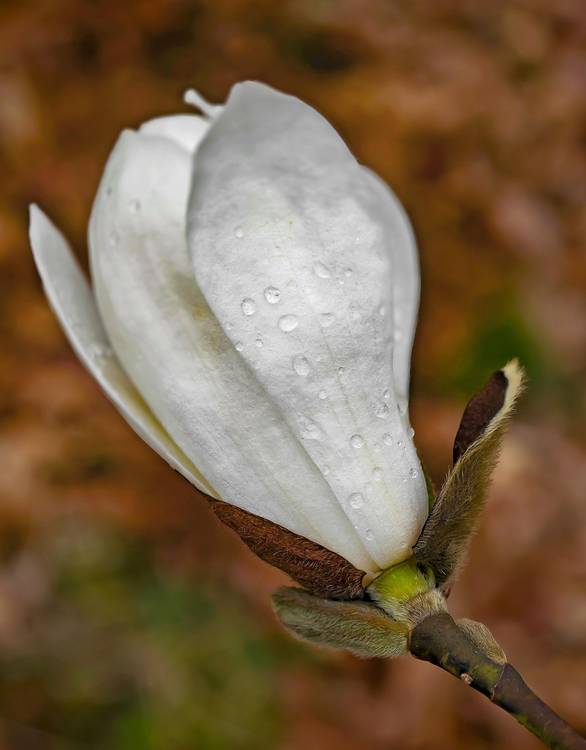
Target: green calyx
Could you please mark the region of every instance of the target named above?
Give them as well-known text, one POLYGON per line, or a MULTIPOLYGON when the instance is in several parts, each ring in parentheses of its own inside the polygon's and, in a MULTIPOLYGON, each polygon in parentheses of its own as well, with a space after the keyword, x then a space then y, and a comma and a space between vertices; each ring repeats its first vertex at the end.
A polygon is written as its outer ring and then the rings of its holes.
POLYGON ((420 600, 429 592, 435 588, 435 579, 432 571, 429 567, 420 565, 412 557, 391 567, 381 573, 367 588, 367 592, 370 597, 379 607, 398 620, 403 620, 406 610, 411 602, 420 600))

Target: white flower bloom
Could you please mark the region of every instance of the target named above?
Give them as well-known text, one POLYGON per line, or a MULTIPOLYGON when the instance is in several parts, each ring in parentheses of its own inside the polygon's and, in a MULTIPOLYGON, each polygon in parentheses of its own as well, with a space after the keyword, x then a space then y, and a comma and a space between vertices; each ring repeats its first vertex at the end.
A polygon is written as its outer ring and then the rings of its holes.
POLYGON ((36 206, 31 210, 31 242, 46 292, 76 352, 133 428, 167 461, 197 487, 335 551, 362 570, 372 573, 408 557, 427 515, 428 501, 424 477, 413 445, 407 414, 410 355, 418 305, 419 279, 415 244, 409 222, 394 195, 374 174, 357 163, 333 128, 309 106, 257 83, 236 85, 224 108, 211 108, 207 116, 162 117, 121 135, 109 159, 94 205, 88 232, 95 299, 62 236, 36 206))

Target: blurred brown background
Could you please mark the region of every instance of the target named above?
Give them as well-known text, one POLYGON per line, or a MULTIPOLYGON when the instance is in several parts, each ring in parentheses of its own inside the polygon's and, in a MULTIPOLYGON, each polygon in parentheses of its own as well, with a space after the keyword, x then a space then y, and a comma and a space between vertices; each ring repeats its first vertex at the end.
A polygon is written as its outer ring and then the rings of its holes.
POLYGON ((451 596, 453 611, 488 623, 531 685, 582 732, 586 732, 586 251, 586 7, 582 0, 432 0, 255 0, 100 0, 1 0, 0 20, 0 750, 91 748, 158 750, 227 749, 326 750, 537 748, 538 743, 480 696, 434 668, 407 658, 392 662, 366 662, 303 647, 283 634, 270 612, 269 594, 285 577, 254 559, 230 533, 219 527, 195 492, 134 436, 78 364, 46 304, 28 251, 26 205, 34 199, 65 230, 85 265, 85 226, 102 165, 120 129, 155 115, 182 111, 181 92, 190 85, 221 103, 234 81, 256 78, 308 100, 335 124, 359 158, 391 183, 409 210, 420 240, 424 298, 414 360, 413 406, 419 451, 438 482, 447 468, 452 441, 464 403, 491 371, 518 354, 529 370, 531 385, 507 442, 467 570, 451 596))

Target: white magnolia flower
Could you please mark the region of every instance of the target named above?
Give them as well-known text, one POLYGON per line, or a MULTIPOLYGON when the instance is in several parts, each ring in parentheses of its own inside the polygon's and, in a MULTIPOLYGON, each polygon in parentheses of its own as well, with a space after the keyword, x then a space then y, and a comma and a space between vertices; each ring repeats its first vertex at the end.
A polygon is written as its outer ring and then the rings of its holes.
POLYGON ((411 227, 395 196, 378 177, 357 162, 333 128, 307 104, 257 83, 235 85, 224 108, 200 105, 205 115, 163 117, 122 133, 108 161, 92 210, 89 231, 93 292, 89 288, 63 236, 36 206, 31 209, 31 245, 48 296, 74 349, 136 432, 198 489, 280 525, 335 552, 361 570, 372 574, 408 557, 428 514, 428 495, 407 415, 410 357, 419 297, 417 255, 411 227))

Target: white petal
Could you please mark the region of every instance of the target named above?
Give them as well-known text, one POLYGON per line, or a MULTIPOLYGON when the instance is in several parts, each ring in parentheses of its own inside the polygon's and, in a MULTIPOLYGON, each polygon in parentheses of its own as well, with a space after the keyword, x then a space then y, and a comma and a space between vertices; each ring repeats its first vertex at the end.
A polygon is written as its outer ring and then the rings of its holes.
POLYGON ((231 340, 242 344, 241 356, 257 376, 317 466, 329 465, 328 483, 376 563, 384 567, 408 556, 427 514, 427 491, 407 422, 397 406, 406 384, 398 395, 393 370, 393 275, 400 262, 394 257, 405 247, 405 222, 397 218, 397 202, 356 162, 340 138, 322 117, 301 102, 257 83, 237 85, 198 152, 189 211, 189 245, 199 285, 213 311, 231 340), (254 347, 257 335, 263 336, 264 347, 254 347))
POLYGON ((176 115, 156 118, 146 122, 140 126, 139 131, 145 135, 160 136, 175 142, 177 145, 181 146, 191 153, 193 153, 203 138, 209 127, 209 120, 203 117, 192 115, 176 115))
POLYGON ((94 207, 90 224, 92 274, 101 315, 113 345, 130 377, 163 425, 224 500, 272 520, 338 552, 365 571, 377 569, 325 481, 215 319, 194 281, 185 241, 185 214, 191 174, 191 159, 173 140, 130 132, 123 134, 110 157, 94 207))
POLYGON ((175 469, 201 490, 208 493, 213 493, 210 487, 190 461, 174 443, 146 405, 120 365, 112 350, 98 313, 92 292, 68 244, 63 236, 36 205, 30 207, 30 239, 36 264, 48 299, 69 341, 82 362, 98 382, 114 405, 138 435, 175 469))

